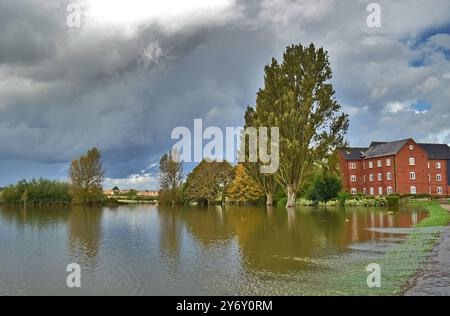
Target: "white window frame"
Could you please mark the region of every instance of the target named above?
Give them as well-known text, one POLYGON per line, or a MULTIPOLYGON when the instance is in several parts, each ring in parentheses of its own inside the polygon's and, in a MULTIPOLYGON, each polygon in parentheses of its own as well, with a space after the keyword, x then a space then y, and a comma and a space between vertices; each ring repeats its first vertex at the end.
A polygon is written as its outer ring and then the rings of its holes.
POLYGON ((442 182, 443 179, 441 174, 437 174, 436 177, 436 181, 438 182, 442 182))
POLYGON ((393 173, 389 172, 387 174, 387 181, 392 181, 392 174, 393 173))
POLYGON ((369 161, 369 169, 373 169, 373 161, 369 161))
POLYGON ((412 172, 414 171, 410 172, 410 180, 417 180, 416 172, 412 172))
POLYGON ((441 187, 437 187, 437 194, 439 195, 443 195, 443 188, 441 187))
POLYGON ((380 168, 382 167, 382 160, 378 160, 377 163, 377 167, 380 168))
POLYGON ((350 169, 355 170, 356 170, 357 164, 355 162, 351 162, 350 165, 350 169))
POLYGON ((382 173, 378 173, 378 181, 382 181, 383 179, 383 174, 382 173))
POLYGON ((353 195, 357 195, 357 193, 358 193, 356 188, 351 188, 351 194, 353 195))
POLYGON ((391 167, 391 159, 386 159, 386 165, 387 167, 391 167))
POLYGON ((387 186, 387 194, 392 194, 393 192, 393 188, 389 186, 388 188, 387 186))
POLYGON ((384 193, 383 188, 384 187, 379 187, 378 190, 378 195, 383 195, 383 191, 384 193))
POLYGON ((410 157, 409 160, 409 165, 411 166, 415 166, 416 162, 415 158, 414 157, 410 157))
POLYGON ((372 182, 374 181, 374 174, 370 174, 369 177, 369 181, 372 182))
POLYGON ((374 195, 374 191, 375 192, 373 187, 371 187, 370 190, 370 195, 374 195))
POLYGON ((417 194, 417 187, 415 186, 411 186, 410 189, 410 194, 414 194, 413 195, 417 194))
POLYGON ((436 169, 441 169, 442 167, 442 166, 441 162, 436 162, 436 169))
POLYGON ((351 175, 350 180, 350 182, 357 182, 357 176, 355 175, 351 175))
POLYGON ((363 194, 367 195, 365 194, 367 194, 367 189, 365 188, 363 188, 363 194))
POLYGON ((363 175, 363 182, 366 183, 366 175, 363 175))

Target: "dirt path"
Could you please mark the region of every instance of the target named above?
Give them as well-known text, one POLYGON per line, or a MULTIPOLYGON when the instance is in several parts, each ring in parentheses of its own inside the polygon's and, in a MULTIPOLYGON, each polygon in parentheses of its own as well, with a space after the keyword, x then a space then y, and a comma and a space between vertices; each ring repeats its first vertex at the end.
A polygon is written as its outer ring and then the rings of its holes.
MULTIPOLYGON (((406 296, 446 296, 450 295, 450 227, 447 227, 442 234, 438 245, 434 249, 416 277, 412 288, 405 293, 406 296)), ((450 212, 450 205, 446 204, 441 204, 441 206, 450 212)))

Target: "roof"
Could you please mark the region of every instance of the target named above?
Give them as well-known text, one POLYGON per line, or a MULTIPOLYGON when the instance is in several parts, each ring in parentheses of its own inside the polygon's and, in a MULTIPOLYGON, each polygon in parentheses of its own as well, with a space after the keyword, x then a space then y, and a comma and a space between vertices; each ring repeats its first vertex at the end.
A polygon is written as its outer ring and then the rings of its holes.
POLYGON ((353 148, 349 148, 345 150, 342 151, 342 153, 345 159, 348 160, 358 160, 362 159, 363 153, 369 149, 367 148, 359 147, 355 147, 353 148))
POLYGON ((382 143, 384 142, 376 142, 372 143, 371 147, 365 152, 364 157, 365 159, 387 156, 391 156, 396 154, 407 144, 410 139, 406 139, 404 140, 382 143))
POLYGON ((449 160, 450 158, 450 147, 446 144, 427 144, 421 143, 423 144, 418 144, 427 152, 429 160, 449 160))

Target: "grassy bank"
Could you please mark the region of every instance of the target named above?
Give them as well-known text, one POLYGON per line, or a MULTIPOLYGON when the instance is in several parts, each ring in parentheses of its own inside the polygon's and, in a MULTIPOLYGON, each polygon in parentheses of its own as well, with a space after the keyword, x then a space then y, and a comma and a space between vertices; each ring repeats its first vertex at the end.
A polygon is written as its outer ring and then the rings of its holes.
POLYGON ((419 229, 407 237, 406 241, 390 249, 383 255, 379 257, 374 256, 373 261, 369 262, 369 258, 365 258, 364 262, 347 267, 342 267, 343 271, 339 275, 328 287, 336 290, 331 290, 326 294, 353 295, 401 295, 406 289, 411 279, 417 272, 429 253, 434 247, 438 241, 440 234, 439 229, 431 229, 429 228, 447 226, 450 221, 450 213, 439 205, 438 202, 416 202, 412 201, 410 206, 428 210, 430 215, 415 226, 419 229), (367 275, 366 266, 373 262, 381 265, 382 281, 381 288, 372 289, 367 287, 366 282, 367 275))

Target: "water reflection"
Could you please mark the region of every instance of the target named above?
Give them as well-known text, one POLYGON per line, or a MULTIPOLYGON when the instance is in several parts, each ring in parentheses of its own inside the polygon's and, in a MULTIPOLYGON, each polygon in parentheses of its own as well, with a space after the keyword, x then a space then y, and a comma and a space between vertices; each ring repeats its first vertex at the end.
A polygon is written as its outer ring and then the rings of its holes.
POLYGON ((100 248, 102 216, 103 212, 102 208, 90 207, 91 208, 79 207, 73 207, 70 212, 69 221, 69 232, 70 254, 75 258, 75 262, 87 267, 91 267, 96 265, 96 258, 100 248))
MULTIPOLYGON (((87 294, 99 294, 112 286, 111 292, 115 293, 124 288, 130 289, 139 288, 143 293, 194 294, 204 294, 206 289, 210 289, 209 294, 223 293, 230 294, 224 290, 216 292, 230 278, 245 285, 248 275, 284 275, 288 273, 327 269, 320 263, 328 258, 335 258, 350 253, 356 243, 372 242, 377 245, 385 239, 398 236, 377 232, 369 228, 396 227, 410 227, 426 217, 426 213, 416 209, 393 212, 386 210, 362 208, 302 208, 289 211, 283 208, 248 207, 172 208, 149 206, 122 206, 118 208, 16 208, 0 207, 0 265, 4 270, 0 275, 0 295, 2 284, 14 285, 30 292, 45 286, 53 290, 61 277, 48 271, 63 271, 69 262, 78 262, 89 271, 87 294), (19 273, 38 270, 40 274, 27 274, 28 285, 20 284, 19 273), (114 284, 120 284, 119 290, 115 290, 114 284), (40 275, 45 276, 48 281, 43 281, 40 275), (94 287, 98 291, 88 292, 94 287)), ((59 292, 48 290, 51 295, 59 292)))

